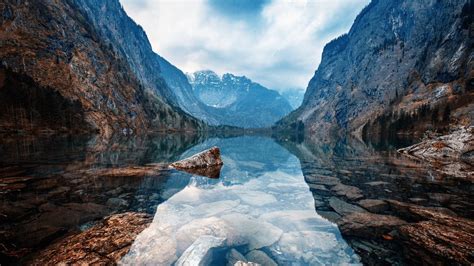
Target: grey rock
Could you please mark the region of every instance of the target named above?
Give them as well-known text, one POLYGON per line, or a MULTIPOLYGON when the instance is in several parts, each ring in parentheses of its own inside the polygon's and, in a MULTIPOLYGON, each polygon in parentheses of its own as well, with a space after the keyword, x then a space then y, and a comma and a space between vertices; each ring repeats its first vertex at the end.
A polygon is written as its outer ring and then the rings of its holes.
POLYGON ((357 212, 366 212, 365 210, 355 205, 346 202, 336 197, 331 197, 329 200, 329 204, 336 212, 342 216, 357 212))
POLYGON ((232 266, 239 262, 247 263, 247 260, 244 255, 243 255, 239 252, 236 250, 232 248, 226 255, 227 264, 228 266, 232 266))
POLYGON ((225 241, 225 238, 220 238, 212 236, 207 235, 203 235, 196 240, 181 256, 175 264, 177 266, 186 266, 207 265, 212 258, 212 249, 218 247, 222 246, 225 241))
POLYGON ((337 220, 341 218, 341 217, 338 213, 330 211, 317 211, 318 214, 324 218, 332 222, 336 222, 337 220))
POLYGON ((109 200, 108 198, 106 205, 113 208, 124 208, 128 207, 129 203, 125 200, 120 198, 110 198, 109 200))
POLYGON ((234 265, 235 266, 259 266, 260 264, 252 262, 237 261, 234 265))
POLYGON ((263 266, 275 266, 279 265, 264 252, 260 250, 254 250, 246 254, 246 258, 248 261, 255 262, 263 266))

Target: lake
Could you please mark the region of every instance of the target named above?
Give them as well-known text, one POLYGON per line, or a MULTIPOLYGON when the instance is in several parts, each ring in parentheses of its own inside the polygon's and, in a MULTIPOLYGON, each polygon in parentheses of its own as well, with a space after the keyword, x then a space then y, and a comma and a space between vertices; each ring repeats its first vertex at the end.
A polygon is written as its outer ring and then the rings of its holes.
POLYGON ((106 142, 93 137, 21 138, 3 138, 0 148, 1 230, 0 239, 3 265, 24 263, 54 242, 89 229, 105 216, 131 211, 152 214, 152 221, 135 239, 128 253, 120 261, 124 264, 174 264, 185 254, 190 260, 198 258, 196 250, 212 250, 206 258, 206 265, 224 265, 231 255, 266 264, 293 265, 311 265, 379 263, 399 263, 416 258, 424 250, 404 228, 423 220, 414 208, 445 212, 466 219, 473 216, 471 168, 467 165, 434 165, 404 157, 395 152, 396 145, 367 144, 351 138, 330 141, 300 140, 277 136, 206 136, 170 134, 152 136, 121 138, 106 142), (187 157, 213 146, 220 147, 224 165, 218 178, 211 178, 163 168, 155 172, 145 174, 137 169, 162 165, 187 157))

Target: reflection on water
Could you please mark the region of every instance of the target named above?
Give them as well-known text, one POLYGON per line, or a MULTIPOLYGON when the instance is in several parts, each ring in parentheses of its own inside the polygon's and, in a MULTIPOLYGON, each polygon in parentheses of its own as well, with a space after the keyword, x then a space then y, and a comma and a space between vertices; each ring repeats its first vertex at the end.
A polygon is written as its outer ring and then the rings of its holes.
POLYGON ((91 225, 109 214, 128 211, 154 213, 157 205, 189 183, 185 178, 168 183, 169 175, 168 171, 150 172, 139 171, 149 163, 167 163, 178 159, 180 154, 202 140, 200 137, 184 135, 160 135, 153 136, 119 139, 104 144, 94 138, 72 138, 62 137, 38 139, 34 138, 2 138, 0 149, 0 262, 14 262, 39 249, 43 248, 54 240, 67 234, 77 232, 91 225))
MULTIPOLYGON (((174 263, 186 251, 209 249, 215 239, 203 237, 210 236, 221 239, 222 243, 217 244, 209 263, 221 266, 232 248, 243 254, 253 254, 263 252, 279 264, 329 264, 358 263, 358 258, 342 238, 335 224, 319 216, 314 210, 313 198, 304 180, 298 159, 283 148, 270 139, 261 137, 239 137, 230 139, 211 139, 190 149, 183 157, 214 146, 220 147, 224 163, 220 180, 215 180, 193 175, 187 186, 158 207, 152 224, 138 236, 129 253, 123 260, 123 264, 155 264, 166 265, 174 263)), ((172 174, 173 179, 181 179, 185 174, 176 172, 172 174)), ((189 256, 188 260, 196 262, 198 257, 189 256)))
MULTIPOLYGON (((213 137, 170 134, 128 138, 104 142, 94 138, 1 138, 0 151, 0 264, 19 262, 68 234, 74 234, 88 228, 107 215, 129 211, 145 212, 155 215, 154 221, 136 240, 129 254, 122 260, 126 264, 137 260, 153 264, 174 262, 192 248, 217 246, 208 259, 215 264, 222 264, 230 255, 238 252, 254 260, 270 259, 282 264, 323 264, 358 263, 381 264, 406 263, 422 258, 444 259, 437 252, 436 246, 427 252, 419 241, 438 243, 435 235, 429 233, 433 228, 444 233, 453 230, 459 235, 472 236, 474 232, 467 231, 474 215, 472 165, 432 165, 406 158, 393 151, 391 144, 367 144, 351 139, 324 142, 308 141, 291 142, 256 136, 213 137), (164 168, 164 164, 184 158, 213 146, 218 146, 221 150, 224 165, 219 179, 211 179, 164 168), (422 215, 433 212, 450 216, 450 226, 446 227, 433 217, 429 219, 422 215), (419 222, 430 222, 427 233, 418 227, 399 228, 400 222, 411 227, 419 222), (431 237, 425 240, 412 232, 431 237)), ((469 249, 473 244, 447 242, 446 246, 439 247, 440 251, 469 249)))

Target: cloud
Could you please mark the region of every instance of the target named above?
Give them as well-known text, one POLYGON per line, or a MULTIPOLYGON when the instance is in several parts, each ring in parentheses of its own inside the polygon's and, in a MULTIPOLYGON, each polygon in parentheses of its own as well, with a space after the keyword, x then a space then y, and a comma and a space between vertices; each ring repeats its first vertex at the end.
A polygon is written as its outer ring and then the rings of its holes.
POLYGON ((244 75, 269 88, 281 90, 289 88, 306 88, 308 82, 319 64, 324 45, 331 40, 348 31, 357 15, 370 0, 200 0, 121 0, 127 13, 145 29, 155 51, 184 71, 189 72, 204 69, 211 69, 220 74, 228 72, 238 75, 244 75))

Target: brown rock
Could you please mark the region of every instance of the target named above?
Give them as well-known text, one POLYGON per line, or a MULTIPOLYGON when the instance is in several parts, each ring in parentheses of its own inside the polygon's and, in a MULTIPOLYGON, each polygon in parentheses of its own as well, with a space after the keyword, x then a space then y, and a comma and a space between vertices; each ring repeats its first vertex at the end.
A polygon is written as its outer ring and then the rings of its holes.
POLYGON ((371 199, 363 199, 365 200, 360 200, 358 203, 360 206, 370 211, 370 212, 379 213, 384 211, 388 209, 388 205, 385 201, 381 200, 371 199))
POLYGON ((337 195, 344 196, 351 200, 356 200, 362 198, 363 198, 363 196, 361 191, 359 188, 352 186, 345 185, 341 183, 333 187, 332 186, 332 190, 336 192, 337 195))
POLYGON ((170 167, 175 169, 182 170, 190 173, 195 174, 206 176, 213 178, 218 178, 220 174, 220 170, 223 164, 220 154, 220 151, 218 147, 213 147, 209 149, 204 151, 203 151, 188 158, 170 164, 170 167))
POLYGON ((358 206, 348 203, 336 197, 331 197, 329 200, 329 204, 331 207, 333 209, 339 214, 342 216, 357 212, 365 212, 367 211, 363 209, 358 206))
POLYGON ((442 262, 447 265, 456 263, 468 265, 473 265, 474 261, 474 230, 474 224, 472 221, 458 218, 450 218, 450 224, 440 224, 433 221, 425 221, 414 224, 405 225, 400 227, 400 233, 405 240, 407 248, 405 255, 424 264, 431 265, 439 264, 442 262))
POLYGON ((129 213, 118 214, 107 217, 99 224, 79 234, 68 237, 48 247, 44 250, 35 255, 29 264, 39 265, 74 264, 80 264, 84 265, 91 264, 114 264, 120 260, 128 251, 136 236, 148 226, 152 219, 148 214, 127 212, 129 213))
POLYGON ((364 238, 374 238, 381 237, 401 225, 406 224, 406 222, 394 216, 388 215, 383 215, 375 214, 367 212, 359 213, 361 212, 356 212, 349 215, 345 216, 340 220, 338 222, 339 227, 343 235, 352 236, 356 236, 364 238))

